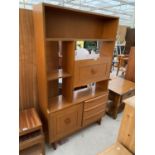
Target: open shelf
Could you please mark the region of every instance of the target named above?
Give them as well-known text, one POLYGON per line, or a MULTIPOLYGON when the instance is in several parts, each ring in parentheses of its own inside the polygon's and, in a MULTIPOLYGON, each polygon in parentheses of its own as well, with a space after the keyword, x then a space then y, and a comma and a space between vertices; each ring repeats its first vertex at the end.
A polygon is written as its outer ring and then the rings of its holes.
POLYGON ((112 38, 103 39, 95 38, 96 39, 84 38, 46 38, 46 41, 76 41, 80 40, 89 41, 104 41, 111 42, 116 40, 112 38))
POLYGON ((89 88, 85 88, 74 91, 73 101, 71 102, 67 101, 64 96, 60 95, 55 97, 50 98, 49 101, 49 106, 48 110, 49 114, 51 112, 55 112, 62 109, 66 108, 73 105, 73 104, 77 104, 83 102, 85 100, 93 98, 104 94, 105 93, 106 93, 108 92, 102 89, 102 88, 98 86, 99 87, 94 88, 96 87, 89 88))
POLYGON ((20 155, 43 155, 43 154, 40 144, 37 144, 32 146, 28 149, 27 149, 20 151, 20 155))
POLYGON ((71 75, 70 74, 65 72, 61 69, 57 69, 59 70, 49 73, 48 74, 48 79, 47 77, 48 81, 52 80, 56 80, 56 79, 70 77, 71 75))

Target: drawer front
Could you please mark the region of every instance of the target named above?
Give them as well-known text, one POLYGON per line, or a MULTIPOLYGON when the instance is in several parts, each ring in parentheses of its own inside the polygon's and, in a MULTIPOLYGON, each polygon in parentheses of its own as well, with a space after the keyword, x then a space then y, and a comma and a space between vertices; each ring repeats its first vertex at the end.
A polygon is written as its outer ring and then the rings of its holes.
POLYGON ((74 87, 78 87, 84 85, 86 85, 92 82, 96 82, 107 79, 109 78, 110 66, 110 59, 106 58, 101 58, 103 59, 95 60, 97 61, 93 60, 83 61, 75 62, 75 66, 74 79, 74 87))
POLYGON ((80 73, 79 78, 80 76, 79 80, 82 81, 89 80, 94 81, 99 78, 98 77, 102 79, 105 77, 106 73, 107 64, 100 64, 98 65, 93 65, 82 67, 80 69, 80 73))
POLYGON ((101 112, 101 113, 106 111, 106 103, 104 104, 102 104, 92 108, 92 109, 84 111, 84 117, 83 115, 84 119, 87 119, 94 116, 94 114, 96 114, 100 112, 101 112))
POLYGON ((90 124, 98 120, 105 114, 107 102, 108 97, 108 93, 105 93, 104 95, 96 97, 96 98, 91 99, 84 102, 84 106, 83 121, 83 126, 90 124))
POLYGON ((122 96, 122 100, 126 99, 135 95, 135 90, 132 90, 122 96))
POLYGON ((90 117, 86 119, 83 119, 83 126, 85 126, 90 124, 98 120, 104 116, 105 114, 104 110, 103 112, 99 112, 90 117))
POLYGON ((81 127, 82 117, 82 104, 78 104, 80 105, 75 105, 66 109, 60 111, 54 114, 51 114, 50 120, 50 127, 49 131, 50 137, 50 142, 52 142, 64 137, 68 135, 74 131, 75 131, 81 127))
POLYGON ((108 98, 108 92, 104 94, 104 95, 93 98, 89 100, 86 100, 84 103, 84 111, 87 110, 89 110, 96 107, 96 106, 100 106, 101 104, 105 104, 107 102, 108 98))

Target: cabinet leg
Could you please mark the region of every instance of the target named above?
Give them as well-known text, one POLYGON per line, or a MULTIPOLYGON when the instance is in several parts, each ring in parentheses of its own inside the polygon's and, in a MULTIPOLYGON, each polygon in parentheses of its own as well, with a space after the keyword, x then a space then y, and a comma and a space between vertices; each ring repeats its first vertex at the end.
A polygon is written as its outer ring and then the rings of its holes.
POLYGON ((57 143, 55 142, 51 144, 53 145, 52 146, 55 151, 57 148, 57 143))
POLYGON ((112 115, 113 119, 115 119, 117 118, 117 112, 116 112, 112 115))
POLYGON ((101 119, 96 122, 100 125, 101 125, 101 120, 103 119, 101 119))

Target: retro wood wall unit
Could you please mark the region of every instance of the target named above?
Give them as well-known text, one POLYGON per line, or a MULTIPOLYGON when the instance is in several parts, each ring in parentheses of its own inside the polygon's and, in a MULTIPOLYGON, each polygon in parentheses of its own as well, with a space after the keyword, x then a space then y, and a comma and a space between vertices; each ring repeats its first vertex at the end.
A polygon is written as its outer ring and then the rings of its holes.
POLYGON ((35 30, 35 36, 37 52, 38 72, 39 105, 42 113, 43 123, 46 129, 46 137, 48 142, 55 145, 57 141, 78 130, 94 122, 99 122, 105 113, 106 104, 108 96, 108 83, 116 34, 118 23, 118 18, 116 17, 94 14, 86 12, 68 9, 43 3, 34 6, 33 11, 35 30), (77 40, 85 40, 100 41, 100 57, 96 60, 92 59, 88 60, 81 60, 75 61, 75 45, 77 40), (62 60, 62 65, 61 70, 58 64, 59 43, 61 44, 62 60), (96 85, 91 88, 75 89, 90 83, 96 83, 96 85), (59 78, 62 78, 62 90, 59 89, 59 78))

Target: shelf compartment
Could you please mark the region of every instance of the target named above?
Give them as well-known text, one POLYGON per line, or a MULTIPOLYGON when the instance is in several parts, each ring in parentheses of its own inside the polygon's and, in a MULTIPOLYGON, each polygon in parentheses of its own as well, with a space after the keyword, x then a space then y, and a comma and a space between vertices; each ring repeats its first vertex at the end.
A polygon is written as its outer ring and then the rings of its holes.
POLYGON ((20 150, 20 155, 44 155, 44 153, 43 152, 40 144, 35 144, 37 145, 34 145, 27 149, 25 149, 21 151, 20 150))
POLYGON ((73 101, 67 101, 65 97, 61 95, 54 97, 50 98, 49 101, 48 113, 53 112, 55 112, 63 109, 73 105, 73 104, 77 104, 89 99, 102 95, 106 93, 108 93, 108 91, 104 91, 101 87, 96 87, 95 89, 95 86, 91 88, 85 88, 78 90, 74 91, 73 97, 73 101))
POLYGON ((31 133, 33 134, 27 134, 29 135, 22 136, 19 138, 20 144, 20 150, 23 150, 34 145, 38 144, 39 141, 41 143, 43 141, 44 137, 41 131, 38 130, 38 131, 31 133))
POLYGON ((117 31, 118 18, 116 17, 101 15, 87 13, 79 11, 78 11, 55 7, 49 5, 43 7, 44 9, 45 27, 46 31, 45 36, 48 38, 52 37, 55 38, 93 38, 91 39, 98 38, 115 38, 115 35, 117 31), (89 29, 88 31, 88 27, 89 25, 89 29), (53 21, 58 21, 56 22, 53 21))
POLYGON ((58 71, 54 71, 50 73, 49 72, 47 76, 48 78, 47 77, 48 81, 53 80, 55 80, 61 78, 66 78, 71 76, 69 73, 65 72, 61 69, 56 70, 58 71))

